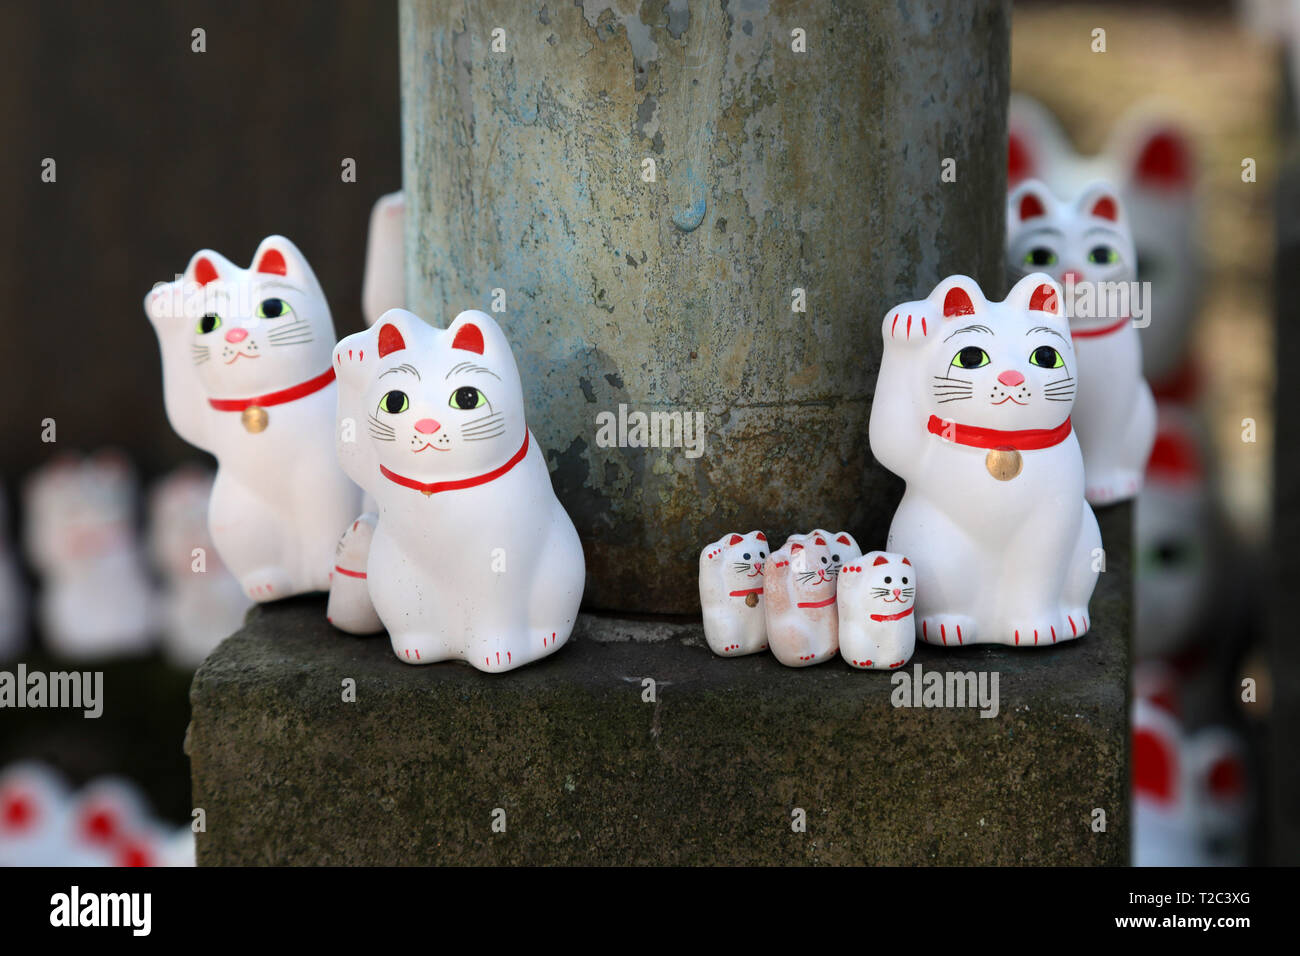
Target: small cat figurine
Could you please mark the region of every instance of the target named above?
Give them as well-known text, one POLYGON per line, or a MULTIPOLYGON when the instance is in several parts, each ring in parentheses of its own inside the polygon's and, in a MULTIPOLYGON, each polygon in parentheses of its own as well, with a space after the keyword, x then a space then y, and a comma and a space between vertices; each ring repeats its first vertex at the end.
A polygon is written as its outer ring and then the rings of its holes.
POLYGON ((1084 459, 1087 500, 1094 505, 1106 505, 1133 497, 1141 487, 1143 470, 1155 435, 1155 402, 1142 374, 1142 344, 1129 314, 1083 315, 1084 311, 1104 314, 1118 283, 1129 288, 1136 278, 1135 255, 1126 217, 1115 191, 1105 183, 1090 184, 1074 200, 1061 201, 1038 180, 1027 180, 1011 192, 1008 204, 1008 267, 1015 278, 1041 270, 1060 282, 1096 291, 1088 299, 1076 293, 1076 302, 1092 306, 1068 316, 1077 364, 1078 387, 1071 416, 1084 459))
POLYGON ((854 552, 861 553, 849 535, 840 533, 851 545, 830 536, 825 532, 815 531, 809 534, 793 534, 781 548, 772 554, 767 564, 764 607, 769 646, 779 661, 786 666, 803 667, 821 663, 833 657, 838 649, 838 615, 836 605, 836 581, 843 560, 854 552))
POLYGON ((223 565, 208 532, 208 509, 214 477, 208 470, 195 466, 182 466, 158 481, 150 490, 148 535, 151 555, 165 585, 162 597, 164 622, 163 648, 166 655, 177 667, 195 669, 223 639, 238 630, 251 603, 237 581, 223 565))
POLYGON ((338 534, 358 514, 361 494, 339 469, 331 435, 336 404, 335 371, 331 363, 335 329, 322 290, 305 258, 288 239, 272 235, 259 244, 250 269, 241 269, 210 249, 195 253, 181 280, 159 285, 145 298, 145 309, 157 332, 163 359, 164 393, 168 418, 180 437, 218 458, 209 519, 212 541, 250 599, 263 602, 328 588, 338 534))
POLYGON ((713 653, 727 657, 745 655, 768 649, 764 604, 764 567, 768 545, 766 537, 762 531, 752 531, 746 534, 731 533, 706 546, 699 557, 699 583, 706 641, 713 653))
POLYGON ((63 456, 29 475, 24 491, 26 522, 24 537, 28 558, 43 577, 38 612, 46 642, 54 652, 69 659, 93 659, 144 653, 155 643, 156 602, 136 533, 138 485, 133 471, 123 456, 110 450, 85 458, 63 456))
POLYGON ((952 646, 986 642, 1040 648, 1083 635, 1089 627, 1087 607, 1097 576, 1094 553, 1102 546, 1098 525, 1084 497, 1083 462, 1069 416, 1074 392, 1075 359, 1058 287, 1046 274, 1033 273, 1016 284, 1002 303, 988 301, 972 278, 950 275, 926 299, 902 304, 886 313, 882 325, 884 347, 869 426, 871 450, 880 463, 906 481, 906 491, 891 523, 887 551, 907 555, 925 585, 916 597, 915 623, 921 641, 952 646))
POLYGON ((445 331, 436 329, 410 313, 397 308, 384 314, 372 329, 344 338, 333 351, 340 382, 337 454, 345 470, 377 501, 379 511, 364 568, 369 597, 399 660, 416 665, 459 658, 484 671, 507 671, 552 653, 565 643, 575 623, 585 581, 583 553, 574 525, 554 494, 543 453, 526 426, 521 382, 508 340, 491 317, 479 311, 462 311, 445 331))
POLYGON ((916 577, 909 559, 901 554, 872 551, 845 565, 840 572, 837 588, 840 654, 853 668, 887 670, 902 666, 912 657, 915 644, 915 628, 913 617, 916 577))
POLYGON ((1103 151, 1090 157, 1078 154, 1054 116, 1039 102, 1021 94, 1012 94, 1009 111, 1009 189, 1032 177, 1041 180, 1057 195, 1077 196, 1087 183, 1101 179, 1115 184, 1131 225, 1136 252, 1135 265, 1138 280, 1151 283, 1151 325, 1140 330, 1143 343, 1143 373, 1149 382, 1167 387, 1172 380, 1187 377, 1186 364, 1190 333, 1198 304, 1203 256, 1197 245, 1196 159, 1189 133, 1154 104, 1143 104, 1129 111, 1116 124, 1103 151))

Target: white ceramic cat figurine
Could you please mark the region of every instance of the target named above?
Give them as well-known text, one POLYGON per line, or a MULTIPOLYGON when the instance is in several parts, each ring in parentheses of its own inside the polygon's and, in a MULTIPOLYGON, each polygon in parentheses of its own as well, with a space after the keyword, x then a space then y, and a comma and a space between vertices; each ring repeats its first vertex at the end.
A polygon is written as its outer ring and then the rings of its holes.
POLYGON ((163 607, 164 620, 163 649, 169 659, 178 667, 195 669, 222 640, 239 628, 251 603, 219 557, 208 532, 208 509, 214 478, 208 470, 195 466, 182 466, 158 481, 149 492, 149 544, 153 562, 164 580, 163 607))
POLYGON ((768 543, 763 531, 752 531, 746 534, 730 533, 703 548, 699 561, 699 585, 706 642, 715 654, 728 657, 750 654, 768 649, 764 605, 764 570, 768 543))
POLYGON ((361 514, 341 536, 337 547, 327 607, 327 619, 335 627, 346 632, 361 635, 378 633, 384 630, 370 597, 366 570, 370 548, 378 521, 378 510, 361 514))
POLYGON ((915 572, 908 558, 900 554, 872 551, 848 563, 840 571, 837 588, 840 654, 854 668, 886 670, 903 666, 911 657, 915 647, 914 601, 916 582, 915 572))
POLYGON ((576 620, 585 581, 584 559, 575 527, 554 494, 544 456, 526 425, 521 384, 509 343, 493 318, 479 311, 461 312, 446 330, 437 330, 409 312, 391 309, 369 330, 344 338, 333 352, 340 383, 338 457, 344 468, 378 503, 379 513, 365 568, 369 596, 399 660, 416 665, 459 658, 484 671, 506 671, 548 655, 565 643, 576 620))
POLYGON ((362 310, 367 326, 371 326, 389 309, 405 307, 404 270, 405 193, 399 191, 381 197, 374 205, 369 224, 362 288, 362 310))
POLYGON ((83 458, 64 456, 30 474, 23 493, 26 517, 24 536, 28 557, 43 578, 38 610, 47 645, 58 654, 71 659, 91 659, 142 653, 155 644, 156 602, 136 534, 137 480, 126 459, 114 451, 83 458))
POLYGON ((1084 497, 1083 462, 1069 417, 1075 382, 1075 360, 1057 284, 1038 272, 1018 281, 1003 302, 988 302, 975 281, 962 275, 945 278, 926 299, 901 304, 887 313, 882 324, 884 347, 869 427, 871 450, 880 463, 906 481, 906 491, 891 524, 887 551, 908 555, 923 585, 916 598, 915 626, 922 641, 952 646, 986 642, 1040 648, 1080 636, 1088 629, 1087 605, 1097 578, 1096 557, 1102 544, 1096 520, 1084 497))
POLYGON ((1143 471, 1154 438, 1156 418, 1154 398, 1142 375, 1142 346, 1129 312, 1111 306, 1122 301, 1117 292, 1131 288, 1136 278, 1135 255, 1125 213, 1115 191, 1105 183, 1090 184, 1074 200, 1061 201, 1038 180, 1027 180, 1011 192, 1008 205, 1008 267, 1016 279, 1032 272, 1045 272, 1064 285, 1067 311, 1077 364, 1077 390, 1071 415, 1084 459, 1087 500, 1096 506, 1133 498, 1141 487, 1143 471))
POLYGON ((328 306, 314 274, 299 250, 284 237, 270 236, 258 246, 251 269, 241 269, 210 249, 195 254, 181 280, 154 288, 144 305, 157 333, 162 353, 166 411, 174 429, 188 442, 213 454, 219 462, 209 515, 210 533, 222 558, 253 601, 268 601, 306 592, 327 590, 339 531, 358 515, 361 493, 338 468, 332 434, 336 404, 335 371, 331 364, 334 330, 328 306))
POLYGON ((841 533, 849 544, 832 537, 826 532, 815 531, 808 534, 793 534, 780 549, 773 553, 767 563, 764 606, 769 647, 779 661, 786 666, 801 667, 822 663, 833 657, 838 649, 838 615, 836 605, 836 582, 841 565, 847 555, 857 556, 860 552, 850 536, 841 533))
POLYGON ((1102 180, 1116 184, 1131 225, 1136 252, 1137 279, 1151 283, 1150 325, 1142 329, 1144 375, 1149 382, 1167 384, 1185 362, 1189 336, 1197 308, 1203 257, 1196 243, 1197 198, 1194 149, 1188 132, 1157 104, 1142 104, 1127 112, 1115 125, 1104 149, 1092 156, 1080 155, 1075 149, 1054 116, 1035 99, 1015 93, 1010 102, 1009 187, 1014 188, 1028 178, 1038 178, 1058 196, 1075 196, 1090 182, 1102 180))

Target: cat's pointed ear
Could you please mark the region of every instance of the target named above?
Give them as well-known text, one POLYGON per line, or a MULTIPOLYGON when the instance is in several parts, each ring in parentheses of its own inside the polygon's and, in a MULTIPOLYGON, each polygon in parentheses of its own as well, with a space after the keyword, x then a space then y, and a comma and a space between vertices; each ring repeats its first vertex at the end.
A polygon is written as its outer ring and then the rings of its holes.
POLYGON ((758 541, 766 542, 767 540, 765 534, 761 531, 755 532, 755 536, 758 541))
POLYGON ((789 549, 790 554, 794 554, 800 552, 804 549, 803 545, 799 543, 790 544, 789 549))
POLYGON ((1119 199, 1118 192, 1109 183, 1099 182, 1088 185, 1081 193, 1075 203, 1076 210, 1082 215, 1105 220, 1121 225, 1126 222, 1123 205, 1119 199))
POLYGON ((974 315, 985 305, 985 299, 977 281, 965 275, 954 275, 946 278, 939 283, 932 292, 929 298, 942 320, 946 321, 974 315))
POLYGON ((743 538, 741 535, 733 533, 728 540, 728 545, 733 546, 742 542, 743 538))
POLYGON ((1012 188, 1029 177, 1043 176, 1054 159, 1071 149, 1069 142, 1054 116, 1038 101, 1022 94, 1013 94, 1010 99, 1008 114, 1009 137, 1008 142, 1008 187, 1012 188))
POLYGON ((447 330, 450 337, 451 348, 473 354, 513 361, 512 354, 503 332, 492 317, 485 313, 477 310, 466 310, 457 315, 447 330))
POLYGON ((1005 302, 1017 309, 1023 309, 1058 321, 1064 321, 1063 302, 1060 286, 1047 274, 1036 271, 1019 280, 1008 294, 1005 302))
POLYGON ((262 240, 254 254, 250 270, 259 276, 282 277, 291 284, 301 287, 305 290, 314 291, 320 289, 315 276, 305 257, 292 242, 283 236, 273 235, 262 240))
POLYGON ((1014 224, 1019 224, 1046 216, 1053 203, 1053 196, 1044 184, 1034 178, 1022 183, 1013 190, 1008 199, 1008 221, 1014 224))
POLYGON ((882 565, 887 565, 889 562, 887 558, 882 554, 877 554, 877 555, 871 565, 874 567, 882 565))
POLYGON ((1181 734, 1178 722, 1171 716, 1144 700, 1138 700, 1134 705, 1132 718, 1131 759, 1132 783, 1134 794, 1151 801, 1172 806, 1180 801, 1180 762, 1178 745, 1181 734))
POLYGON ((1191 189, 1195 178, 1194 150, 1188 134, 1175 122, 1165 119, 1147 120, 1125 135, 1127 141, 1124 150, 1127 158, 1126 165, 1131 179, 1145 187, 1164 190, 1181 191, 1191 189))
POLYGON ((221 255, 209 249, 203 249, 193 255, 185 271, 185 280, 199 287, 206 287, 209 283, 222 279, 229 279, 240 270, 221 255))
POLYGON ((345 338, 334 347, 333 366, 341 384, 348 388, 365 389, 380 360, 416 346, 423 328, 432 331, 415 315, 402 309, 391 309, 383 314, 373 327, 345 338))

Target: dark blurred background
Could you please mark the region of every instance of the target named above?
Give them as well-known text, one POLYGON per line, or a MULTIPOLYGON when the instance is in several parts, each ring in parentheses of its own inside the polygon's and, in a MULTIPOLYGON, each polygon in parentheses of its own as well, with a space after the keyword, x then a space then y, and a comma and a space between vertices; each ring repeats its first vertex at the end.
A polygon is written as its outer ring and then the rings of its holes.
MULTIPOLYGON (((11 539, 22 529, 17 500, 23 477, 61 452, 121 447, 147 482, 182 462, 206 458, 174 435, 163 412, 159 349, 141 302, 155 281, 170 281, 201 247, 210 247, 245 267, 263 236, 282 232, 303 250, 324 288, 339 336, 361 329, 360 289, 368 216, 374 199, 401 186, 396 2, 285 2, 244 4, 147 0, 126 4, 6 1, 0 7, 0 35, 6 37, 0 103, 4 147, 0 152, 0 206, 7 221, 0 261, 7 366, 0 378, 0 467, 11 539), (42 420, 57 422, 57 444, 41 442, 42 420), (57 181, 42 183, 42 161, 55 159, 57 181), (356 161, 356 182, 340 178, 345 157, 356 161), (206 53, 191 51, 197 28, 205 30, 206 53)), ((139 663, 108 665, 105 683, 109 704, 99 721, 65 711, 6 711, 0 722, 0 768, 18 756, 42 758, 79 785, 99 773, 120 772, 144 785, 158 812, 178 822, 189 818, 188 763, 180 749, 188 719, 188 675, 153 657, 139 663)), ((37 654, 24 654, 29 669, 67 667, 37 654)))

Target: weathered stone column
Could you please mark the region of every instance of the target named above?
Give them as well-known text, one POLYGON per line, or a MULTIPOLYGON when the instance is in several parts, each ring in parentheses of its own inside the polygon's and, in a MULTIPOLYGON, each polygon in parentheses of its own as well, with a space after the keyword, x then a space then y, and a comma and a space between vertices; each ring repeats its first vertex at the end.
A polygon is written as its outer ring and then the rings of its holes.
POLYGON ((993 295, 1001 293, 1009 34, 1007 1, 882 0, 868 3, 563 2, 404 0, 401 4, 404 178, 408 199, 406 276, 409 308, 440 326, 464 308, 506 305, 498 317, 517 350, 534 432, 549 458, 557 491, 582 535, 588 565, 587 606, 626 611, 695 612, 697 552, 724 530, 762 528, 775 540, 812 527, 849 528, 871 547, 882 545, 901 487, 870 458, 866 428, 880 352, 878 321, 890 305, 925 293, 947 273, 970 273, 993 295), (705 449, 608 447, 598 444, 597 414, 619 412, 702 414, 705 449))

